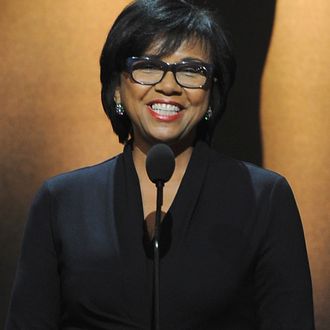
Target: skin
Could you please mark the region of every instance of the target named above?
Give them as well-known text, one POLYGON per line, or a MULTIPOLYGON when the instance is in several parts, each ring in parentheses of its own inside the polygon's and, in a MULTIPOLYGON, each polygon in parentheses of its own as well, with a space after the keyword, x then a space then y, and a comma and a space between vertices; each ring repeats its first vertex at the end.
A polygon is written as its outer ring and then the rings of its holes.
MULTIPOLYGON (((163 211, 167 212, 176 194, 192 153, 197 124, 205 116, 209 103, 210 91, 203 89, 191 89, 182 87, 176 83, 173 72, 167 72, 162 81, 152 86, 143 85, 133 82, 128 73, 122 72, 120 84, 116 90, 115 101, 124 105, 126 112, 132 123, 134 133, 133 150, 133 160, 139 178, 145 219, 154 218, 155 206, 155 185, 149 181, 145 168, 146 155, 150 147, 156 143, 161 142, 166 143, 172 147, 176 157, 176 167, 172 177, 165 185, 163 211), (153 103, 174 103, 180 106, 181 110, 178 115, 172 118, 162 117, 152 112, 149 105, 153 103)), ((204 62, 210 63, 209 55, 198 40, 185 41, 174 53, 160 59, 168 63, 176 63, 188 58, 197 59, 204 62)), ((157 44, 149 47, 146 52, 146 56, 157 53, 157 44)))

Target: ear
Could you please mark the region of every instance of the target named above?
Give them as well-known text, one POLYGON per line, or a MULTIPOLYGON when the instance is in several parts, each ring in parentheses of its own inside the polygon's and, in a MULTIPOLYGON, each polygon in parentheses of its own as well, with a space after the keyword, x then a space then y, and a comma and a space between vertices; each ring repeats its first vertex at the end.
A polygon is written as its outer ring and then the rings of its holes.
POLYGON ((119 85, 118 85, 115 90, 114 97, 114 99, 115 103, 120 104, 121 102, 120 87, 119 85))

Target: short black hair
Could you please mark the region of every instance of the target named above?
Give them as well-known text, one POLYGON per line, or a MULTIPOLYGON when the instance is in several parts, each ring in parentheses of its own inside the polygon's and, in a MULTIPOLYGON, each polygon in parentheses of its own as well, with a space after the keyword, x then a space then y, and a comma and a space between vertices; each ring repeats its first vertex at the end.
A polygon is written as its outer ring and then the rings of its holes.
POLYGON ((186 40, 198 40, 210 54, 211 62, 215 66, 214 74, 215 80, 211 88, 210 103, 214 114, 209 121, 202 120, 197 126, 197 138, 210 143, 215 126, 225 109, 227 96, 234 79, 236 66, 234 57, 226 35, 211 12, 204 8, 199 7, 186 0, 135 0, 123 10, 114 23, 108 35, 100 57, 100 75, 102 87, 101 95, 103 107, 112 124, 113 130, 118 135, 120 143, 125 143, 132 134, 132 126, 129 117, 116 115, 114 95, 120 80, 120 75, 125 69, 127 58, 133 56, 141 56, 151 44, 157 40, 161 42, 157 55, 164 56, 171 54, 186 40))

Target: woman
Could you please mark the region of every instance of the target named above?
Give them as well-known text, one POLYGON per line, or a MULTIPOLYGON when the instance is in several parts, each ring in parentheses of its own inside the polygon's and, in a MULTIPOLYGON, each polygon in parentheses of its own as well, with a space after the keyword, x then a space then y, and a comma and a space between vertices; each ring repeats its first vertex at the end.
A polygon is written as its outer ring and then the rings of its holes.
POLYGON ((60 175, 45 182, 32 206, 26 230, 6 329, 152 329, 152 261, 149 244, 152 239, 155 204, 155 188, 148 178, 145 169, 146 153, 157 142, 167 143, 174 151, 176 163, 174 174, 164 189, 163 219, 161 224, 160 329, 170 330, 219 329, 291 329, 313 329, 313 313, 310 276, 301 222, 292 193, 285 179, 279 175, 216 153, 209 146, 213 130, 223 111, 234 74, 235 65, 226 37, 210 13, 183 0, 135 1, 121 13, 110 31, 101 56, 102 99, 104 108, 120 141, 125 144, 124 153, 101 164, 60 175))

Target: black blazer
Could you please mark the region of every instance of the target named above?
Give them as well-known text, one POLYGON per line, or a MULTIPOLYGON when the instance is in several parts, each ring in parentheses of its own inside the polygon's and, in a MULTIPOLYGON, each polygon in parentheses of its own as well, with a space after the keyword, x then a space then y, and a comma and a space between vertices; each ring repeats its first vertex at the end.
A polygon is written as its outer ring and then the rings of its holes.
MULTIPOLYGON (((283 177, 250 164, 228 158, 213 151, 204 143, 198 142, 175 199, 162 223, 161 234, 161 294, 161 330, 219 329, 224 330, 271 329, 306 330, 314 329, 311 283, 302 226, 291 189, 283 177)), ((6 329, 151 329, 152 301, 152 261, 148 241, 145 236, 143 213, 139 183, 131 155, 131 147, 127 146, 122 154, 98 165, 81 169, 55 177, 45 182, 34 200, 27 224, 7 321, 6 329)))

